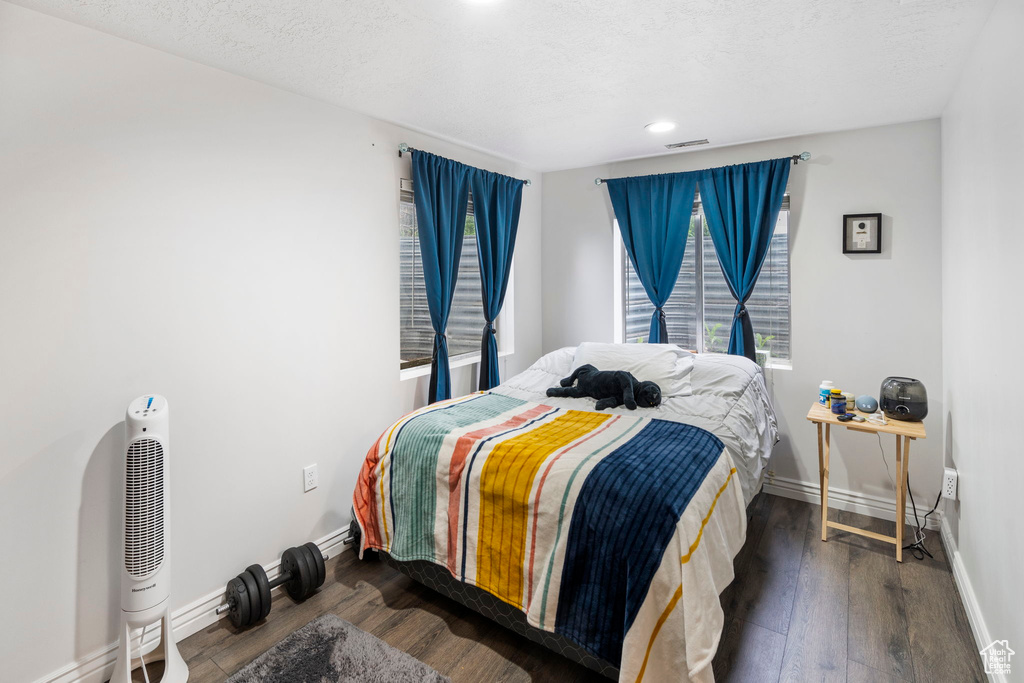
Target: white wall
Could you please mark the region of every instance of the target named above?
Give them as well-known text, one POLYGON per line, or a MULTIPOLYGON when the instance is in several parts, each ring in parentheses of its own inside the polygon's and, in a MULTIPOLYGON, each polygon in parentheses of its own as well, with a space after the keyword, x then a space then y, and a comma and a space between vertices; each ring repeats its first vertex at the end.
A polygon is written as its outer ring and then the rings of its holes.
MULTIPOLYGON (((398 381, 398 179, 409 171, 395 151, 400 141, 535 182, 525 190, 515 265, 515 355, 503 361, 506 375, 528 366, 540 353, 540 176, 527 169, 0 1, 0 406, 0 586, 0 679, 30 682, 115 641, 118 577, 117 460, 123 456, 122 415, 130 399, 145 392, 163 392, 171 402, 174 607, 211 592, 251 562, 270 563, 286 547, 319 537, 347 523, 353 485, 364 454, 383 427, 424 398, 427 380, 398 381), (320 487, 303 495, 301 468, 319 462, 320 487)), ((458 392, 473 390, 475 367, 455 371, 458 392)))
POLYGON ((944 436, 946 462, 959 470, 959 500, 945 511, 969 588, 976 600, 975 629, 980 640, 1007 639, 1018 654, 1011 664, 1020 676, 1024 638, 1024 595, 1019 582, 1024 560, 1024 528, 1019 511, 1024 470, 1024 456, 1013 396, 1024 384, 1019 348, 1024 329, 1021 317, 1020 274, 1024 242, 1021 197, 1024 186, 1024 42, 1024 6, 1012 0, 1001 0, 995 7, 942 117, 943 251, 943 361, 945 385, 944 436))
MULTIPOLYGON (((882 378, 900 373, 921 379, 930 393, 930 414, 925 423, 931 438, 913 444, 910 469, 912 488, 922 514, 933 503, 940 486, 943 400, 941 365, 939 123, 930 121, 787 139, 544 174, 545 190, 543 211, 544 351, 586 340, 613 340, 613 215, 605 186, 595 186, 594 177, 616 177, 698 169, 810 152, 812 159, 791 169, 791 227, 792 370, 773 370, 775 399, 782 435, 770 464, 780 485, 795 486, 786 479, 809 483, 816 491, 818 466, 815 428, 804 419, 823 379, 831 379, 846 390, 877 395, 882 378), (883 252, 878 255, 843 255, 841 248, 843 214, 880 211, 883 215, 883 252), (836 295, 834 279, 848 284, 836 295)), ((830 479, 831 486, 891 501, 895 496, 874 438, 836 429, 830 479)), ((884 440, 890 468, 895 472, 894 440, 884 440)))

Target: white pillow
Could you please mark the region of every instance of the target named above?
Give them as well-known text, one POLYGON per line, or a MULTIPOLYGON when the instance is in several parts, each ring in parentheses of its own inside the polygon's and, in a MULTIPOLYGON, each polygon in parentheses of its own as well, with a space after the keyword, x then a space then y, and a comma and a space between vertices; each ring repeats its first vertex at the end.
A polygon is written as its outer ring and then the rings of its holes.
POLYGON ((653 381, 659 385, 663 397, 682 396, 691 395, 690 373, 693 367, 693 354, 674 345, 666 344, 626 343, 615 344, 609 343, 584 342, 577 347, 573 361, 573 369, 589 363, 599 370, 623 370, 631 373, 640 381, 653 381))

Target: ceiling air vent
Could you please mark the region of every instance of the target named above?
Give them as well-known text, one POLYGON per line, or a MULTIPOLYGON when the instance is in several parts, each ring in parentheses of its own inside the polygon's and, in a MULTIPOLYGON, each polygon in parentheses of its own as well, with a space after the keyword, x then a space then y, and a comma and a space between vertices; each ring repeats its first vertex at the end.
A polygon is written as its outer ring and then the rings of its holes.
POLYGON ((676 143, 668 144, 664 145, 668 149, 675 149, 679 148, 696 146, 708 144, 710 142, 706 139, 702 139, 698 140, 694 140, 676 143))

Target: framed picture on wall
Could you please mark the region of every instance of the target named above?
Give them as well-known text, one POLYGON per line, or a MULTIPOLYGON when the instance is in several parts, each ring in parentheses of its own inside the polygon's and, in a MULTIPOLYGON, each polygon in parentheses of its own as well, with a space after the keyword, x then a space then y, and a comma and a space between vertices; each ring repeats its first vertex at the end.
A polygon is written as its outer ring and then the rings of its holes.
POLYGON ((872 213, 868 214, 854 214, 844 215, 843 240, 843 253, 881 253, 882 218, 881 213, 872 213))

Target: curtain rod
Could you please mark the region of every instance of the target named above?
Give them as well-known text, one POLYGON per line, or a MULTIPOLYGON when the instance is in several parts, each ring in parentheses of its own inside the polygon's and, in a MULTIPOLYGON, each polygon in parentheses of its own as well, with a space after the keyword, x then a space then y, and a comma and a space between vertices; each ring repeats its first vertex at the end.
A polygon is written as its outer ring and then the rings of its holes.
MULTIPOLYGON (((407 143, 400 143, 398 146, 398 155, 401 159, 403 153, 421 151, 415 148, 410 147, 407 143)), ((525 186, 531 186, 533 182, 529 179, 522 180, 525 186)))
MULTIPOLYGON (((806 161, 811 158, 811 154, 805 151, 798 155, 793 155, 790 157, 794 165, 797 165, 799 161, 806 161)), ((596 185, 600 185, 610 179, 606 178, 595 178, 594 183, 596 185)))

